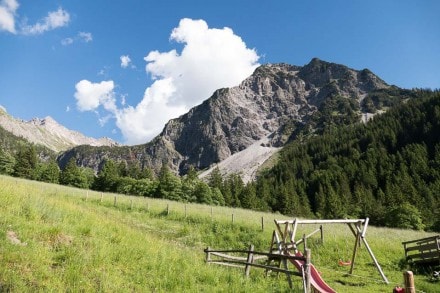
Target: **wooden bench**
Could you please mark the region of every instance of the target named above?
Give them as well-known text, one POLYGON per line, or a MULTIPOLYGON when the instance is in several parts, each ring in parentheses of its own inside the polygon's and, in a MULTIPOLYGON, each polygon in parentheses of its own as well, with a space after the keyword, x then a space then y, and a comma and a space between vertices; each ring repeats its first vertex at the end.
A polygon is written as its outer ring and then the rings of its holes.
POLYGON ((405 256, 407 260, 416 264, 440 264, 440 235, 435 236, 414 240, 403 242, 402 243, 404 247, 405 252, 405 256))

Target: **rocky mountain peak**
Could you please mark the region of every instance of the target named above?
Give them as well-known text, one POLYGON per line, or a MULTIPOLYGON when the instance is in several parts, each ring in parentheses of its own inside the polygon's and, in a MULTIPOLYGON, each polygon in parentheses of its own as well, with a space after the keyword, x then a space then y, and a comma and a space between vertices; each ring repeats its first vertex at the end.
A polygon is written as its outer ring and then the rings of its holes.
POLYGON ((0 127, 1 127, 17 136, 22 137, 34 143, 43 145, 57 152, 66 150, 79 145, 106 146, 117 146, 118 143, 108 138, 102 138, 98 139, 87 137, 79 132, 68 129, 49 116, 42 119, 40 118, 34 118, 28 121, 17 119, 11 116, 3 109, 3 115, 0 115, 0 127))
POLYGON ((184 170, 190 164, 202 169, 219 162, 265 138, 269 139, 265 146, 272 147, 281 147, 287 140, 289 135, 285 133, 287 122, 305 123, 327 97, 334 95, 339 95, 354 99, 360 102, 367 93, 373 90, 390 87, 369 71, 357 71, 342 65, 327 62, 314 58, 310 63, 302 67, 283 63, 263 65, 257 68, 253 74, 236 87, 216 91, 213 96, 181 117, 170 121, 165 127, 161 135, 178 153, 182 155, 182 159, 176 167, 184 170))
MULTIPOLYGON (((98 157, 114 158, 118 160, 137 160, 144 166, 148 166, 156 170, 165 162, 177 172, 184 173, 191 165, 198 169, 205 170, 227 160, 227 169, 237 171, 242 166, 252 166, 253 174, 262 160, 267 158, 295 136, 302 129, 308 129, 311 134, 317 126, 317 118, 322 116, 321 109, 326 101, 337 99, 346 105, 359 105, 352 111, 357 112, 352 117, 361 117, 362 111, 361 103, 370 92, 391 88, 385 82, 368 70, 355 70, 343 65, 327 62, 315 58, 302 67, 283 63, 262 65, 255 70, 253 74, 236 87, 219 89, 208 99, 180 117, 169 121, 161 133, 151 142, 142 146, 127 147, 113 156, 110 150, 100 149, 94 156, 93 162, 99 162, 98 157), (238 161, 240 166, 234 166, 238 161), (251 160, 256 162, 243 162, 251 160)), ((70 154, 79 158, 85 156, 78 150, 70 154)), ((67 161, 68 156, 64 156, 62 160, 67 161)), ((96 169, 96 166, 88 166, 96 169)))

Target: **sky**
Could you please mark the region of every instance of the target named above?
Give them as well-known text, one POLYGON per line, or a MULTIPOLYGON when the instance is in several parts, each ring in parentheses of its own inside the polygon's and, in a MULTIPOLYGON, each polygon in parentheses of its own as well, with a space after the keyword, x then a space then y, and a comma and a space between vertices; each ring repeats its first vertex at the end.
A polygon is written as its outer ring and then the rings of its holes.
POLYGON ((251 74, 258 65, 280 62, 303 66, 315 57, 326 61, 339 63, 358 70, 368 68, 388 83, 405 88, 440 88, 440 1, 434 0, 331 0, 280 0, 276 1, 242 0, 205 1, 199 0, 163 0, 159 1, 137 0, 0 0, 0 104, 11 116, 25 120, 50 116, 66 127, 92 137, 109 137, 121 143, 130 145, 146 143, 160 133, 166 122, 181 115, 211 96, 216 89, 235 86, 251 74))

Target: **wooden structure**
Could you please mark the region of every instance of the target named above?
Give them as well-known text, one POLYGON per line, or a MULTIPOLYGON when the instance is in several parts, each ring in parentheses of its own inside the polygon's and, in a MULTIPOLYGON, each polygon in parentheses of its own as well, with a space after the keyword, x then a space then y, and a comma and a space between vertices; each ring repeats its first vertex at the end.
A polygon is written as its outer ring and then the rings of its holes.
POLYGON ((266 272, 271 271, 285 273, 288 278, 290 287, 292 288, 291 275, 299 276, 303 278, 303 287, 305 293, 311 292, 310 286, 311 272, 309 268, 310 264, 310 250, 307 250, 306 256, 299 256, 285 255, 277 253, 267 253, 254 251, 254 247, 252 244, 248 250, 213 250, 208 247, 204 251, 206 254, 206 262, 208 263, 222 265, 244 269, 245 276, 249 276, 251 267, 262 268, 266 270, 266 272), (277 266, 270 265, 267 261, 269 259, 277 259, 281 262, 294 261, 303 263, 303 271, 299 272, 290 270, 286 266, 284 269, 277 266), (241 254, 245 256, 237 256, 237 254, 241 254))
POLYGON ((404 249, 405 253, 405 257, 408 261, 419 265, 438 264, 440 265, 440 235, 435 236, 414 240, 402 242, 404 249))
POLYGON ((301 220, 296 218, 292 220, 275 220, 275 222, 277 229, 274 233, 271 246, 271 250, 286 251, 293 251, 296 253, 298 250, 298 245, 303 242, 305 243, 306 239, 317 232, 321 231, 321 240, 323 240, 322 224, 347 224, 355 238, 355 242, 351 262, 349 274, 353 273, 357 251, 362 242, 365 246, 369 254, 382 278, 385 283, 389 283, 371 249, 366 239, 366 235, 369 219, 346 219, 324 220, 301 220), (308 235, 299 238, 296 237, 298 226, 302 224, 318 224, 322 226, 308 235))

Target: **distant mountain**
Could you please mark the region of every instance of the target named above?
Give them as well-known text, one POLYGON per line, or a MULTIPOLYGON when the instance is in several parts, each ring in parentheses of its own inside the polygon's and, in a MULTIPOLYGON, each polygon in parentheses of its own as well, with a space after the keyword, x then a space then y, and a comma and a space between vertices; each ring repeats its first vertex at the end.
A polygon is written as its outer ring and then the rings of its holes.
POLYGON ((0 106, 0 127, 10 132, 16 136, 21 137, 30 142, 44 146, 56 152, 65 151, 78 145, 105 146, 114 146, 118 145, 116 142, 108 138, 95 139, 90 137, 87 137, 79 132, 68 129, 57 122, 52 117, 47 117, 43 119, 35 118, 29 121, 17 119, 11 116, 0 106))
POLYGON ((326 62, 316 58, 303 67, 286 64, 269 64, 261 66, 237 87, 220 89, 200 105, 193 108, 186 114, 167 123, 161 134, 145 145, 117 148, 93 147, 80 147, 72 149, 60 156, 59 160, 61 165, 65 164, 71 157, 75 157, 79 165, 91 167, 97 170, 104 159, 109 158, 119 161, 139 162, 142 167, 149 167, 157 171, 163 163, 167 163, 172 169, 183 174, 192 166, 200 170, 205 170, 218 164, 226 169, 246 173, 247 179, 251 180, 261 164, 287 142, 306 136, 315 134, 334 125, 358 123, 365 117, 369 117, 406 98, 409 91, 402 90, 386 83, 367 69, 358 71, 339 64, 326 62))

